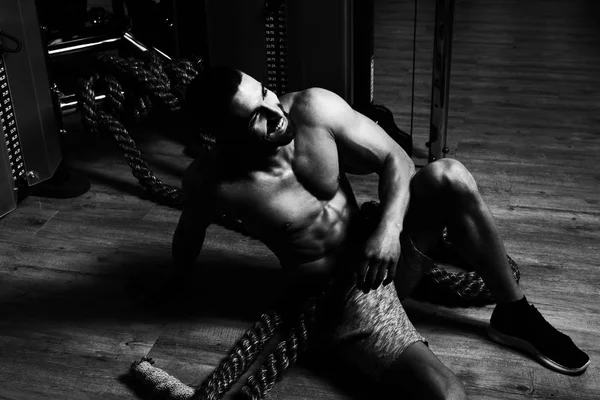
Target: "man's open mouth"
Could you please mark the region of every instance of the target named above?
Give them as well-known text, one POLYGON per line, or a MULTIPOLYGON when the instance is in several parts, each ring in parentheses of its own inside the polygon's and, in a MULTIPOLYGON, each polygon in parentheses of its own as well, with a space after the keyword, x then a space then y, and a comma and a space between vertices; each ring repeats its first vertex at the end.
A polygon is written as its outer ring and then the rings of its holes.
POLYGON ((282 117, 279 121, 278 123, 269 134, 269 136, 275 136, 284 132, 287 127, 287 121, 285 117, 282 117))

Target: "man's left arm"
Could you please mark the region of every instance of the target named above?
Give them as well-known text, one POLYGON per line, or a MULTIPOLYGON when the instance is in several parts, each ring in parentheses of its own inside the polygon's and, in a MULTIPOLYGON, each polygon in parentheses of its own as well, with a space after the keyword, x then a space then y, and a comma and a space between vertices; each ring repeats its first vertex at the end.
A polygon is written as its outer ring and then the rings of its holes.
POLYGON ((378 191, 380 202, 381 212, 380 229, 387 230, 399 229, 398 234, 402 232, 403 223, 408 207, 410 198, 409 183, 415 171, 414 164, 410 158, 402 148, 398 145, 399 149, 393 149, 384 162, 379 173, 379 180, 378 191))
POLYGON ((408 208, 410 197, 410 181, 415 172, 414 163, 404 150, 375 122, 352 109, 342 98, 331 92, 321 89, 315 89, 315 102, 320 108, 324 124, 329 127, 337 144, 344 170, 352 174, 364 174, 377 173, 379 177, 378 191, 380 203, 381 217, 377 227, 365 245, 365 258, 357 270, 358 282, 364 291, 377 288, 381 283, 387 284, 393 281, 401 250, 399 238, 403 228, 404 218, 408 208))

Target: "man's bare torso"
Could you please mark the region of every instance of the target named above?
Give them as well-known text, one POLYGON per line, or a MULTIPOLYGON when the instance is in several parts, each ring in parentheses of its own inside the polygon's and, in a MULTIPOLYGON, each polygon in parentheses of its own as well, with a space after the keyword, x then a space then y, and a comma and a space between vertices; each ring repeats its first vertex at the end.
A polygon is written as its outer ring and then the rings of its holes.
MULTIPOLYGON (((304 126, 296 117, 296 137, 291 143, 280 150, 285 152, 284 162, 275 171, 245 171, 231 179, 217 179, 214 188, 217 212, 240 221, 248 232, 265 243, 280 260, 283 267, 311 273, 328 272, 333 268, 343 255, 351 236, 350 227, 358 212, 358 207, 353 193, 345 174, 341 171, 337 146, 331 134, 324 129, 304 126)), ((297 94, 293 93, 280 98, 283 108, 294 118, 295 114, 294 101, 297 94)))

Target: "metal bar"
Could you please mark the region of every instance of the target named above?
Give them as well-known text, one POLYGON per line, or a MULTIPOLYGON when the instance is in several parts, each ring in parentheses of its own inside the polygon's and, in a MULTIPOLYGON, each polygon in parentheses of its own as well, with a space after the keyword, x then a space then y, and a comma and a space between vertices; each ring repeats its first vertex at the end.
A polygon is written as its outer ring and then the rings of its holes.
POLYGON ((448 108, 450 81, 451 59, 452 40, 455 0, 436 0, 433 60, 431 108, 430 121, 430 136, 427 144, 429 148, 429 162, 443 158, 448 151, 447 144, 447 130, 448 108))
POLYGON ((122 35, 115 35, 111 36, 99 36, 82 39, 78 39, 50 45, 48 47, 48 54, 50 57, 54 57, 66 55, 97 48, 117 42, 123 38, 122 35))
POLYGON ((352 55, 353 65, 353 84, 351 85, 353 90, 353 100, 352 104, 361 107, 368 105, 373 103, 374 95, 374 66, 375 62, 374 55, 374 0, 361 0, 353 2, 353 41, 352 55))
MULTIPOLYGON (((73 114, 79 110, 80 103, 75 94, 71 94, 69 95, 64 95, 59 98, 59 105, 61 114, 63 117, 67 115, 73 114)), ((100 94, 95 96, 95 101, 97 105, 102 105, 106 97, 106 94, 100 94)))
MULTIPOLYGON (((138 40, 129 32, 122 33, 124 34, 108 36, 99 36, 73 40, 61 43, 53 44, 48 46, 48 54, 50 57, 54 57, 81 52, 83 51, 94 50, 123 40, 143 52, 151 51, 148 47, 138 40)), ((166 59, 171 61, 171 57, 153 46, 152 49, 166 59)))
MULTIPOLYGON (((146 52, 150 50, 150 49, 141 42, 134 37, 130 32, 125 32, 123 35, 123 39, 127 42, 131 44, 139 50, 143 52, 146 52)), ((155 47, 151 48, 169 61, 172 58, 166 54, 155 47)))
MULTIPOLYGON (((72 94, 64 95, 56 87, 55 90, 57 94, 60 113, 63 117, 74 113, 79 110, 80 103, 76 95, 72 94)), ((122 40, 133 45, 134 47, 143 52, 151 51, 143 43, 139 41, 129 32, 125 32, 122 37, 121 37, 116 40, 122 40)), ((60 47, 62 48, 53 50, 59 50, 53 54, 65 54, 69 52, 79 51, 85 48, 79 48, 75 51, 69 47, 60 47)), ((102 105, 106 97, 106 94, 100 94, 95 96, 95 100, 98 105, 102 105)), ((111 42, 90 41, 88 48, 111 42)), ((152 49, 168 60, 172 59, 163 52, 153 47, 152 49)))

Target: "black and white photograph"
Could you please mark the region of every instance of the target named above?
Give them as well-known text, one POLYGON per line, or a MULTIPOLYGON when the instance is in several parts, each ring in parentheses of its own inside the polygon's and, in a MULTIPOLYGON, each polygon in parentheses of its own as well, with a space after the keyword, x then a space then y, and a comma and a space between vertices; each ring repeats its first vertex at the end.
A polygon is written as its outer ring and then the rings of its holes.
POLYGON ((219 399, 318 400, 598 400, 600 394, 600 2, 589 0, 0 0, 0 137, 0 238, 0 399, 13 400, 215 400, 219 399))

